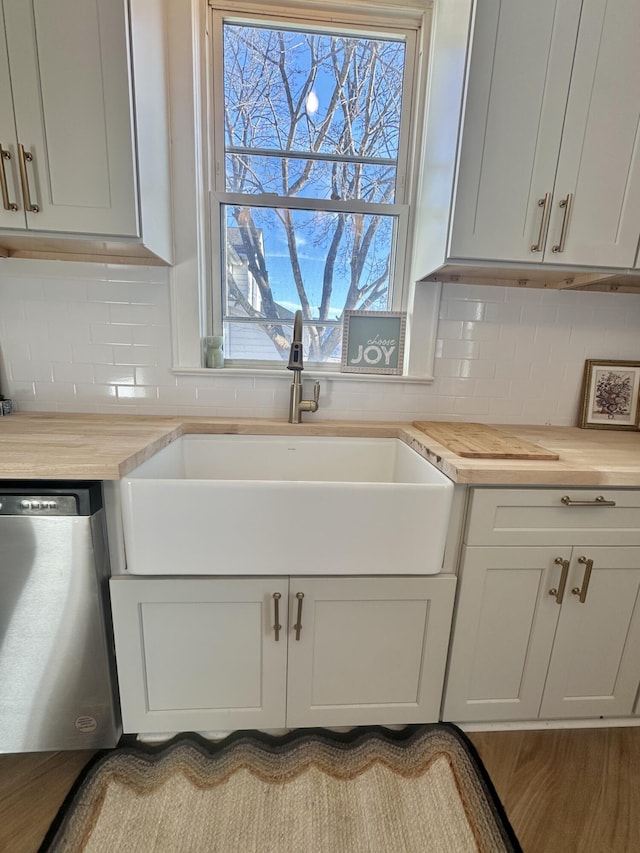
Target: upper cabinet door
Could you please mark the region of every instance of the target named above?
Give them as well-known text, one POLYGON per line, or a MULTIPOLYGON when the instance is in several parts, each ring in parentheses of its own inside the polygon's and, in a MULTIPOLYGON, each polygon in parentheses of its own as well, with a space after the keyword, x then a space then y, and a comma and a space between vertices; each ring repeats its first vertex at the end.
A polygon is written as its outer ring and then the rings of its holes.
POLYGON ((544 241, 543 200, 547 198, 549 211, 553 192, 582 0, 509 0, 477 0, 475 11, 467 77, 467 88, 449 255, 458 258, 538 262, 543 260, 544 241))
POLYGON ((127 7, 125 0, 3 0, 18 146, 22 146, 25 153, 22 207, 37 206, 38 211, 26 210, 29 230, 124 236, 139 236, 129 69, 127 7))
POLYGON ((0 3, 0 146, 2 150, 0 154, 0 227, 25 229, 26 225, 23 209, 18 196, 18 182, 16 133, 13 112, 10 75, 4 30, 4 19, 2 7, 0 3))
POLYGON ((640 3, 636 0, 584 0, 561 147, 545 260, 555 263, 621 267, 634 266, 640 228, 640 166, 639 160, 640 84, 640 3), (559 244, 566 213, 565 242, 562 252, 552 250, 559 244), (559 204, 572 195, 570 209, 559 204))

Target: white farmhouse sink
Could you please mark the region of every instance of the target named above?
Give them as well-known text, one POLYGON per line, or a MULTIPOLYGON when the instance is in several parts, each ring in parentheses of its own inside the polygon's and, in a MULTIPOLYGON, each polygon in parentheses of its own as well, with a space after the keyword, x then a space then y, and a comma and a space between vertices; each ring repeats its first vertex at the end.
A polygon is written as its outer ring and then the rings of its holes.
POLYGON ((176 575, 238 575, 436 574, 441 568, 453 492, 452 482, 413 450, 397 439, 269 436, 187 435, 176 440, 130 473, 120 483, 128 571, 133 574, 176 575))

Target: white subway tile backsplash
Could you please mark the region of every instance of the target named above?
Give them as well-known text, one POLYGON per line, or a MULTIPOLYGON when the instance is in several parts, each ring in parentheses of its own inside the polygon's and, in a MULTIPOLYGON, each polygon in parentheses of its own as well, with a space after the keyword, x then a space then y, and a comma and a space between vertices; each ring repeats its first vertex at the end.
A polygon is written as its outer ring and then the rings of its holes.
MULTIPOLYGON (((286 417, 290 377, 239 376, 223 369, 176 375, 171 370, 169 275, 167 269, 7 259, 0 264, 0 380, 21 411, 74 411, 286 417)), ((423 384, 394 381, 322 380, 321 404, 318 419, 410 420, 427 418, 508 423, 575 424, 585 358, 640 359, 637 330, 640 324, 640 295, 566 292, 458 284, 443 285, 433 383, 423 384)))
POLYGON ((123 345, 123 344, 130 345, 133 343, 133 327, 129 325, 125 325, 113 323, 90 323, 90 339, 92 343, 100 344, 123 345))
POLYGON ((66 304, 66 323, 69 324, 73 323, 76 329, 88 323, 110 323, 110 306, 101 302, 93 302, 77 300, 75 301, 68 300, 66 304))
POLYGON ((151 401, 156 402, 158 399, 159 389, 154 387, 125 385, 117 385, 116 390, 118 399, 125 401, 151 401))
POLYGON ((157 353, 155 348, 149 346, 125 345, 116 345, 112 347, 114 362, 117 365, 148 366, 156 366, 157 360, 157 353))
POLYGON ((74 400, 76 393, 75 383, 66 381, 45 382, 35 381, 34 385, 36 398, 41 401, 52 401, 69 402, 74 400))
POLYGON ((460 377, 462 369, 462 359, 444 359, 441 355, 437 354, 434 366, 434 374, 436 378, 441 377, 460 377))
POLYGON ((434 389, 438 394, 449 397, 466 396, 473 396, 476 388, 476 380, 465 378, 452 379, 448 378, 437 379, 434 385, 434 389))
POLYGON ((136 368, 132 366, 118 366, 111 364, 95 364, 94 369, 95 381, 99 384, 128 385, 134 385, 136 376, 136 368))
POLYGON ((535 325, 526 326, 518 323, 513 325, 500 325, 499 341, 505 345, 510 344, 521 344, 526 342, 533 343, 535 337, 536 327, 535 325))
POLYGON ((488 322, 463 321, 462 337, 464 340, 485 341, 499 341, 501 325, 488 322))
POLYGON ((152 366, 140 366, 133 368, 132 382, 137 385, 148 385, 173 387, 177 387, 178 383, 177 377, 172 374, 167 366, 158 367, 152 366))
POLYGON ((521 416, 524 401, 515 395, 509 394, 508 398, 493 397, 489 399, 489 407, 488 412, 493 422, 509 422, 511 418, 521 416))
POLYGON ((512 385, 511 381, 503 378, 499 379, 492 378, 490 379, 479 379, 475 380, 475 387, 474 392, 475 396, 485 398, 503 398, 509 396, 512 390, 512 385))
POLYGON ((530 380, 533 385, 544 383, 552 385, 562 381, 564 373, 564 365, 560 366, 556 364, 537 362, 531 364, 530 380))
POLYGON ((513 358, 504 360, 496 360, 495 365, 495 375, 496 379, 504 378, 514 380, 518 383, 522 383, 520 387, 527 387, 523 384, 529 381, 531 370, 531 362, 525 358, 521 360, 516 360, 513 358))
POLYGON ((106 304, 110 306, 114 304, 130 304, 130 284, 118 282, 114 283, 103 281, 93 281, 89 280, 87 286, 87 300, 106 304))
POLYGON ((442 319, 438 321, 437 331, 438 341, 441 345, 444 340, 452 341, 463 339, 463 329, 467 326, 474 326, 475 324, 470 322, 466 323, 461 320, 450 320, 442 319))
POLYGON ((138 287, 142 289, 145 287, 152 287, 156 284, 167 284, 169 279, 167 268, 158 266, 146 267, 142 265, 138 266, 128 266, 117 264, 106 264, 105 269, 106 277, 110 284, 122 282, 133 288, 138 287))
POLYGON ((130 326, 132 337, 132 343, 136 345, 152 346, 165 351, 165 358, 162 360, 169 364, 171 357, 171 351, 170 330, 168 326, 152 325, 147 326, 137 325, 130 326))
POLYGON ((501 287, 460 283, 457 284, 445 285, 443 289, 443 295, 445 298, 458 301, 465 300, 476 302, 505 302, 506 289, 501 287))
POLYGON ((41 382, 53 382, 53 373, 51 363, 43 362, 36 360, 17 358, 13 358, 8 362, 7 369, 10 381, 25 382, 30 381, 41 382))
POLYGON ((197 405, 207 406, 224 407, 233 407, 236 402, 236 393, 232 386, 226 388, 216 387, 197 387, 195 390, 197 405))
POLYGON ((546 292, 542 289, 528 288, 525 287, 519 288, 508 287, 504 289, 505 296, 503 301, 510 302, 515 302, 521 305, 536 303, 541 303, 546 292))
POLYGON ((174 387, 158 386, 158 402, 182 406, 187 405, 194 406, 197 401, 197 387, 190 387, 182 385, 174 387))
POLYGON ((67 306, 65 302, 55 302, 44 300, 40 301, 30 300, 25 303, 25 313, 31 326, 38 327, 49 328, 52 326, 63 326, 67 320, 67 306))
POLYGON ((460 364, 460 376, 467 378, 486 378, 495 376, 495 362, 492 360, 482 360, 477 359, 473 360, 462 360, 460 364))
POLYGON ((72 363, 72 346, 68 338, 68 331, 63 334, 58 333, 58 336, 52 339, 50 330, 46 338, 30 338, 30 345, 31 358, 34 360, 38 359, 42 361, 51 361, 51 363, 72 363))
POLYGON ((488 322, 512 325, 521 323, 521 317, 523 306, 516 303, 487 303, 484 318, 488 322))
POLYGON ((91 383, 95 381, 95 370, 94 365, 86 364, 76 364, 69 362, 55 362, 52 364, 53 378, 53 383, 59 383, 70 382, 91 383))
POLYGON ((510 341, 496 340, 481 340, 479 344, 478 358, 485 362, 496 362, 515 358, 516 346, 516 342, 511 340, 510 341))
POLYGON ((110 321, 115 324, 122 323, 140 325, 153 325, 158 323, 159 317, 155 305, 149 304, 113 304, 109 306, 110 310, 110 321))
MULTIPOLYGON (((59 402, 54 405, 52 405, 44 409, 44 411, 54 411, 60 413, 71 413, 78 412, 78 402, 63 403, 59 402)), ((86 413, 97 413, 97 405, 84 402, 82 404, 82 411, 86 413)), ((20 409, 22 411, 27 411, 27 407, 21 404, 20 409)), ((29 410, 33 411, 35 410, 31 409, 29 410)))
POLYGON ((108 345, 77 343, 72 343, 72 361, 78 363, 103 364, 114 364, 114 356, 113 347, 108 345))
MULTIPOLYGON (((96 383, 76 383, 76 395, 78 400, 81 401, 94 404, 103 401, 105 402, 111 399, 115 400, 117 396, 116 385, 96 383)), ((83 406, 78 410, 84 411, 83 406)))
POLYGON ((444 319, 458 321, 482 321, 485 317, 486 306, 484 302, 476 300, 467 300, 469 301, 449 299, 444 298, 442 302, 440 317, 444 319))
POLYGON ((36 396, 35 387, 35 382, 23 381, 13 381, 11 384, 11 396, 16 403, 20 403, 20 408, 22 408, 22 403, 27 402, 34 401, 36 396))
POLYGON ((456 414, 471 415, 475 416, 488 414, 489 410, 489 399, 480 397, 457 397, 454 404, 454 410, 456 414))
POLYGON ((553 326, 557 321, 557 307, 554 303, 548 305, 536 303, 537 304, 522 304, 520 314, 520 322, 525 325, 532 325, 538 327, 536 328, 553 326))
POLYGON ((476 359, 479 355, 479 342, 471 340, 443 340, 442 357, 446 359, 476 359))

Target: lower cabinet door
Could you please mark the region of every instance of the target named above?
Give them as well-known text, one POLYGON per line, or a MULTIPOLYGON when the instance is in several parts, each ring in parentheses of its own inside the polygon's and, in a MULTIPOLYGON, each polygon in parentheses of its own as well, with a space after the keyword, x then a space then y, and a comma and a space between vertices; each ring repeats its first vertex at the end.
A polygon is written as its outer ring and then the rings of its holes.
MULTIPOLYGON (((459 595, 442 718, 453 722, 521 720, 538 718, 556 627, 561 609, 559 602, 564 563, 567 567, 571 554, 571 548, 505 547, 468 547, 464 549, 459 595)), ((564 589, 565 602, 570 590, 564 589)))
POLYGON ((287 727, 414 723, 436 721, 439 717, 447 649, 449 639, 456 582, 454 576, 436 576, 425 578, 291 578, 289 598, 287 727))
POLYGON ((187 731, 224 731, 247 728, 280 728, 285 723, 287 647, 286 610, 288 578, 228 579, 165 579, 114 577, 110 583, 117 663, 124 731, 128 733, 149 733, 187 731), (276 633, 275 603, 278 593, 281 630, 276 633))
POLYGON ((567 589, 556 633, 540 714, 541 718, 564 718, 628 716, 632 715, 640 678, 640 547, 575 547, 573 554, 567 589))

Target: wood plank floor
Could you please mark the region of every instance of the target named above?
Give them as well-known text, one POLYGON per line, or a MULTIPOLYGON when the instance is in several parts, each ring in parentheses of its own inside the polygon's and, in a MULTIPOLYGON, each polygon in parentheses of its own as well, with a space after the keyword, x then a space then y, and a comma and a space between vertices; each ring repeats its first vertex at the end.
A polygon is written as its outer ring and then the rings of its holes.
POLYGON ((525 853, 632 853, 640 850, 640 728, 586 729, 474 733, 469 735, 491 778, 525 853))
MULTIPOLYGON (((640 728, 473 733, 469 735, 484 763, 526 853, 633 853, 640 850, 640 728)), ((0 755, 0 852, 5 853, 35 853, 68 790, 91 754, 86 751, 19 755, 0 755)))

